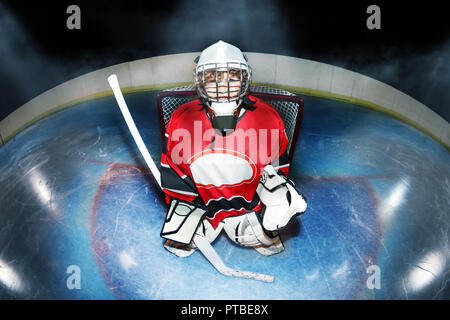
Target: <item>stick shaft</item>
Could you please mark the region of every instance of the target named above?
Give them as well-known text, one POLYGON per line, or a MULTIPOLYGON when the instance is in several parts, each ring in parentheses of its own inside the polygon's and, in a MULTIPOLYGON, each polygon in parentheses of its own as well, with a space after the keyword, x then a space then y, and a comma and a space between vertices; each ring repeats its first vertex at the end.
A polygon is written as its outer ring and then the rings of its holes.
POLYGON ((144 159, 152 174, 161 189, 161 177, 160 172, 154 162, 146 146, 145 145, 139 132, 130 113, 120 88, 117 77, 115 74, 108 77, 108 82, 111 87, 122 114, 129 129, 136 144, 144 159))

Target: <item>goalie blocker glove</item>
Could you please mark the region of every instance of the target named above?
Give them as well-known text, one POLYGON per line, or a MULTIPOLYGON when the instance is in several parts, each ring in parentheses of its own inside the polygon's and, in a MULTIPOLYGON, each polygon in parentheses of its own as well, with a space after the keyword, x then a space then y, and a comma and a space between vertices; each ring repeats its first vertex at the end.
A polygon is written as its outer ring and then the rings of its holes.
POLYGON ((306 199, 300 194, 296 190, 293 182, 280 173, 279 175, 272 165, 265 166, 256 191, 261 201, 266 206, 263 210, 263 226, 266 230, 271 231, 277 230, 287 225, 290 220, 294 217, 304 213, 307 207, 306 199))

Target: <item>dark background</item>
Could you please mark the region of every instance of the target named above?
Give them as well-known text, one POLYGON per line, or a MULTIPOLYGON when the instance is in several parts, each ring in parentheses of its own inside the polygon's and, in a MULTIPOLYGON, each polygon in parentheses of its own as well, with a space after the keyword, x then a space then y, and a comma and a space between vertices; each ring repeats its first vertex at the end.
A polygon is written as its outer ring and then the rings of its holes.
POLYGON ((237 1, 166 0, 155 3, 151 1, 32 1, 0 1, 0 119, 39 94, 63 82, 97 69, 119 63, 159 55, 199 51, 219 40, 230 42, 244 51, 286 55, 328 63, 367 75, 395 87, 430 107, 450 122, 450 10, 443 1, 359 1, 354 3, 347 1, 294 1, 245 0, 237 1), (81 7, 81 30, 66 29, 67 6, 75 4, 81 7), (366 29, 367 6, 375 4, 381 7, 381 30, 366 29))

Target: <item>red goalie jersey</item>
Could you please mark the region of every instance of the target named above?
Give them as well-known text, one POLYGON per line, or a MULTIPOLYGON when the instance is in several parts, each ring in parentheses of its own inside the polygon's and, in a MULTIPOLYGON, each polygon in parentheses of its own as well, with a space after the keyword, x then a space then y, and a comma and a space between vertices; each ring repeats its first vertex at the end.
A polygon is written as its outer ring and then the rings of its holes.
POLYGON ((263 206, 258 197, 256 190, 264 167, 269 164, 280 170, 287 176, 289 168, 288 158, 286 152, 288 142, 284 128, 284 123, 274 108, 259 98, 250 95, 245 98, 239 113, 235 130, 227 135, 223 135, 213 129, 211 118, 207 107, 203 105, 200 99, 195 100, 182 105, 174 111, 167 127, 161 160, 161 180, 167 203, 173 197, 189 201, 199 200, 208 208, 207 218, 215 229, 219 222, 229 216, 242 214, 250 210, 259 211, 263 206))

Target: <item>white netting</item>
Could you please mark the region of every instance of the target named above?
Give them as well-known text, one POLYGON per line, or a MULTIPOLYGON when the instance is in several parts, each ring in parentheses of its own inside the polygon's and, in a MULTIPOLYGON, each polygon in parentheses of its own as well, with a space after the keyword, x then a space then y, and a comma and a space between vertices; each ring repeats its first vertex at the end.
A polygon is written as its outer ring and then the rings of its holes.
POLYGON ((265 98, 264 100, 274 107, 277 111, 284 123, 286 135, 288 139, 289 143, 287 149, 289 154, 295 131, 295 130, 299 108, 298 102, 286 100, 279 99, 281 98, 271 99, 265 98))
POLYGON ((173 112, 176 109, 183 104, 196 99, 199 98, 195 95, 174 95, 172 96, 166 96, 161 99, 163 120, 166 128, 168 124, 168 123, 173 112))

